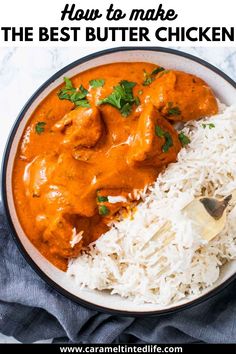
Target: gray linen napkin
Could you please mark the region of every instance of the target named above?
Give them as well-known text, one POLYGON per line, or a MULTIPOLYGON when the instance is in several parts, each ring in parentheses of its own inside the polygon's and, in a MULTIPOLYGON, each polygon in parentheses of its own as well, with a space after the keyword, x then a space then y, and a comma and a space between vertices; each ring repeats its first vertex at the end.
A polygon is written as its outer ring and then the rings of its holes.
POLYGON ((0 332, 13 337, 22 342, 32 342, 45 339, 54 338, 60 342, 95 343, 136 343, 190 343, 194 342, 223 343, 236 342, 236 281, 229 286, 217 296, 195 307, 174 314, 149 318, 120 317, 96 312, 83 307, 67 299, 55 291, 42 280, 30 267, 20 253, 7 229, 1 205, 0 206, 0 332))

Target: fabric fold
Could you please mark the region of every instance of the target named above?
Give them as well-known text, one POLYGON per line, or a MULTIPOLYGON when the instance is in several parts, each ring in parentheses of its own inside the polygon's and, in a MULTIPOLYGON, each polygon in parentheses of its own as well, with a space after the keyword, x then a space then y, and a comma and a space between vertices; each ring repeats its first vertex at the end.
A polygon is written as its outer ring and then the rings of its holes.
POLYGON ((180 343, 204 342, 211 343, 230 343, 236 341, 236 327, 235 323, 236 315, 236 285, 235 281, 220 293, 199 305, 173 314, 146 318, 122 317, 96 312, 79 305, 61 295, 44 282, 31 268, 20 253, 9 233, 3 213, 3 209, 1 204, 0 210, 0 332, 6 335, 15 337, 19 341, 27 343, 54 338, 55 342, 96 343, 180 343))

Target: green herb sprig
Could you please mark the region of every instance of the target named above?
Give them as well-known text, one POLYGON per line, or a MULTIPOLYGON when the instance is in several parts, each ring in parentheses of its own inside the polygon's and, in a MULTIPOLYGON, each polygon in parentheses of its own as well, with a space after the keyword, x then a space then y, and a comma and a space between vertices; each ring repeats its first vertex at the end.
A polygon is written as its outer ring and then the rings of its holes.
POLYGON ((174 106, 173 103, 174 102, 168 102, 168 114, 169 116, 173 116, 180 115, 181 113, 181 111, 179 107, 178 106, 174 106))
POLYGON ((58 91, 58 96, 60 100, 68 100, 74 104, 78 107, 90 107, 89 101, 88 101, 86 97, 88 93, 88 92, 81 84, 79 88, 80 89, 75 88, 72 83, 70 79, 66 77, 64 77, 65 86, 58 91))
POLYGON ((138 97, 134 97, 133 94, 133 89, 136 84, 135 82, 130 82, 126 80, 122 80, 118 85, 114 87, 112 93, 107 97, 103 99, 98 102, 98 105, 105 104, 109 104, 118 109, 120 112, 122 116, 127 117, 132 111, 132 105, 134 104, 139 105, 140 101, 138 97))
POLYGON ((178 134, 178 137, 180 142, 183 147, 189 144, 191 141, 188 136, 187 136, 182 132, 178 134))
POLYGON ((156 76, 156 75, 165 70, 163 67, 158 67, 154 69, 151 73, 147 73, 145 69, 144 72, 144 80, 142 84, 144 85, 142 86, 148 86, 155 80, 156 76))
POLYGON ((207 126, 210 130, 211 129, 215 128, 215 127, 214 123, 209 123, 207 124, 203 123, 202 126, 205 130, 207 126))
POLYGON ((35 132, 39 135, 45 131, 46 122, 42 121, 38 122, 37 122, 35 126, 35 132))
POLYGON ((106 196, 102 196, 98 195, 97 198, 97 202, 99 203, 108 202, 108 197, 106 196))
POLYGON ((171 136, 169 132, 165 132, 164 134, 165 140, 165 142, 163 146, 162 147, 162 151, 165 153, 169 151, 170 147, 174 146, 173 145, 173 141, 171 136))
POLYGON ((162 147, 162 151, 166 154, 173 145, 173 141, 171 136, 169 132, 165 131, 158 125, 156 125, 155 128, 155 133, 158 137, 166 139, 162 147))
POLYGON ((89 83, 92 88, 96 88, 103 87, 105 83, 105 80, 103 79, 93 79, 95 80, 90 80, 89 83))
POLYGON ((100 205, 98 208, 99 215, 104 216, 108 215, 110 212, 110 210, 104 205, 100 205))

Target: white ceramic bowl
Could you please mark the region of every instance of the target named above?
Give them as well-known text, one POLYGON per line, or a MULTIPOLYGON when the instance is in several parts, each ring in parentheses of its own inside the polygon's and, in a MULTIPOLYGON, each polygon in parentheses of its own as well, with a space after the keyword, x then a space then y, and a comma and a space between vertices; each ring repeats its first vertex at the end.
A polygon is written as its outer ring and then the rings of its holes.
POLYGON ((78 60, 61 70, 50 78, 46 83, 42 85, 26 104, 17 119, 9 138, 6 149, 3 163, 2 176, 2 195, 6 214, 11 232, 20 250, 28 262, 44 280, 50 284, 61 293, 71 299, 94 309, 109 312, 125 315, 140 315, 161 314, 178 310, 194 305, 214 295, 225 287, 235 278, 236 270, 236 261, 232 261, 223 267, 218 281, 204 292, 201 297, 189 300, 183 300, 173 305, 163 306, 151 304, 137 304, 129 300, 104 292, 85 290, 78 290, 72 280, 46 260, 31 243, 26 236, 19 222, 15 209, 12 190, 12 173, 14 160, 18 144, 28 120, 36 107, 49 93, 61 83, 64 76, 71 77, 83 71, 93 67, 116 62, 149 62, 157 64, 166 68, 181 70, 197 75, 204 80, 213 88, 216 95, 222 102, 228 105, 236 103, 236 83, 219 70, 207 63, 193 56, 175 50, 153 47, 155 48, 118 48, 99 52, 78 60))

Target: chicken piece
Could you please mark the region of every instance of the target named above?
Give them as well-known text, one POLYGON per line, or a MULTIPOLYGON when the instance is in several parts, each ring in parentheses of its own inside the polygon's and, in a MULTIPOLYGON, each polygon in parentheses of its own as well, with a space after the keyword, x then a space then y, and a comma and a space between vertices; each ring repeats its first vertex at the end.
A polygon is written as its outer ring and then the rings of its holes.
POLYGON ((79 148, 73 149, 72 154, 73 158, 78 161, 86 162, 90 162, 89 161, 93 155, 93 150, 85 148, 81 147, 83 148, 79 148))
MULTIPOLYGON (((96 212, 96 202, 92 188, 86 188, 87 184, 83 177, 86 172, 86 166, 81 165, 81 162, 77 161, 69 153, 64 153, 58 156, 51 155, 38 156, 30 163, 26 165, 24 175, 24 181, 25 193, 29 200, 32 210, 44 210, 47 215, 54 215, 59 211, 65 213, 71 213, 78 214, 89 217, 93 216, 96 212), (84 202, 78 204, 78 199, 82 199, 84 202)), ((91 172, 91 181, 94 176, 93 172, 91 172)))
POLYGON ((101 118, 99 109, 95 106, 90 108, 85 108, 81 107, 73 110, 66 114, 60 121, 56 123, 52 129, 54 131, 62 131, 65 135, 63 142, 63 144, 72 146, 72 148, 83 147, 89 148, 95 146, 98 141, 102 135, 103 131, 103 126, 101 118))
POLYGON ((177 155, 181 148, 177 133, 173 127, 157 110, 150 102, 145 107, 139 119, 136 133, 127 158, 128 164, 141 166, 146 165, 160 167, 176 160, 177 155))
POLYGON ((71 242, 73 238, 74 231, 74 227, 70 218, 70 216, 59 213, 49 220, 46 228, 43 234, 43 241, 47 243, 49 247, 50 253, 56 255, 60 255, 60 257, 65 258, 73 257, 77 256, 83 245, 83 238, 77 243, 72 247, 73 244, 71 242))
POLYGON ((193 75, 178 71, 169 71, 159 75, 155 81, 151 84, 148 92, 151 101, 166 118, 173 121, 186 121, 199 119, 206 116, 210 116, 218 113, 218 107, 216 99, 210 87, 201 79, 193 75))

